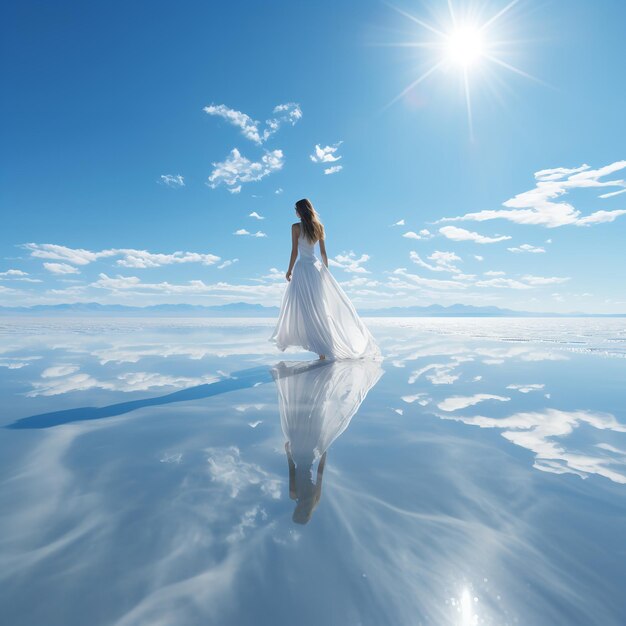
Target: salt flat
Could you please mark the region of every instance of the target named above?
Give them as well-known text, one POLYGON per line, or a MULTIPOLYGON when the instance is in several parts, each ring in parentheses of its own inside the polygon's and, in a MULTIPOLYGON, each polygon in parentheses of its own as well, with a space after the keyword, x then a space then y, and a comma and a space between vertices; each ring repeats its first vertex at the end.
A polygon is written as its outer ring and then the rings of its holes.
POLYGON ((261 319, 58 318, 0 319, 1 466, 0 503, 0 604, 11 625, 264 624, 450 624, 617 625, 623 623, 626 525, 626 327, 622 319, 434 319, 366 319, 386 357, 381 363, 345 362, 316 364, 307 353, 278 353, 267 340, 273 321, 261 319), (285 449, 290 441, 295 470, 285 449))

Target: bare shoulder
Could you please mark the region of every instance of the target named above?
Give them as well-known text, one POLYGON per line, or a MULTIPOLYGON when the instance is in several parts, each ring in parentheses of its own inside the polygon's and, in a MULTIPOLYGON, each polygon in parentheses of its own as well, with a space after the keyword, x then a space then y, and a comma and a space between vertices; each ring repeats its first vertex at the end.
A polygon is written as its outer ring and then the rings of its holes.
POLYGON ((301 226, 299 222, 297 223, 292 224, 292 232, 299 232, 300 230, 300 226, 301 226))

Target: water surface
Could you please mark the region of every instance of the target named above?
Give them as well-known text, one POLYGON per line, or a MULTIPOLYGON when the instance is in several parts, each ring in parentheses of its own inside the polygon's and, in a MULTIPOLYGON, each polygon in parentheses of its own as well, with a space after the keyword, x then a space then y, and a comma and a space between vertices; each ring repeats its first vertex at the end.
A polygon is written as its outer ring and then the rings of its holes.
POLYGON ((619 319, 368 319, 385 356, 384 362, 315 363, 307 353, 278 353, 268 341, 272 320, 128 319, 4 319, 0 320, 0 511, 0 606, 10 625, 94 625, 279 624, 588 625, 616 626, 625 622, 626 532, 626 325, 619 319))

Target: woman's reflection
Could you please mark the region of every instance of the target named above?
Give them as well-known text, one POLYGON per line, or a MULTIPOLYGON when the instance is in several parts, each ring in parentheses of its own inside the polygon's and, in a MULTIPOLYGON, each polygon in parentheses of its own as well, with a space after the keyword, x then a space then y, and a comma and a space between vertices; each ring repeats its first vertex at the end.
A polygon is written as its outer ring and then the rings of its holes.
POLYGON ((286 440, 285 449, 287 454, 289 470, 289 492, 291 499, 297 500, 292 521, 305 525, 310 519, 320 499, 323 473, 328 449, 333 442, 347 427, 370 389, 377 383, 383 372, 379 362, 363 360, 344 360, 346 361, 282 362, 271 369, 278 391, 281 424, 286 440), (313 465, 319 459, 315 480, 312 476, 313 465))

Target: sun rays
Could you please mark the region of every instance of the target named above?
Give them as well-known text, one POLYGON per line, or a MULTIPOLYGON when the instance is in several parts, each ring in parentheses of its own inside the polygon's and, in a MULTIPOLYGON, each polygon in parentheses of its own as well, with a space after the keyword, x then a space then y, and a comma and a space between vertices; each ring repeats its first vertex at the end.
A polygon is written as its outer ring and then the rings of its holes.
POLYGON ((420 84, 439 72, 454 72, 460 81, 466 112, 470 138, 474 137, 473 125, 471 87, 471 75, 491 65, 534 81, 543 82, 502 58, 503 54, 514 42, 498 39, 495 28, 520 0, 513 0, 488 17, 481 16, 479 7, 469 5, 463 15, 457 12, 452 1, 448 0, 446 13, 437 21, 444 25, 436 26, 404 10, 392 5, 390 7, 419 27, 418 34, 425 35, 425 39, 416 39, 412 41, 386 44, 393 47, 422 48, 428 58, 428 66, 384 107, 387 109, 420 84))

